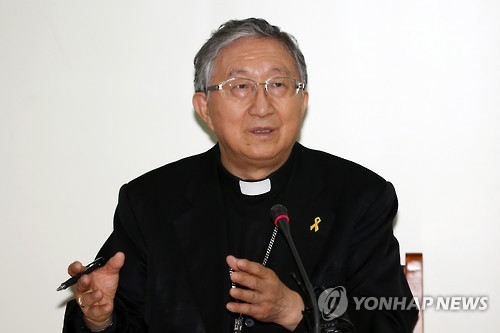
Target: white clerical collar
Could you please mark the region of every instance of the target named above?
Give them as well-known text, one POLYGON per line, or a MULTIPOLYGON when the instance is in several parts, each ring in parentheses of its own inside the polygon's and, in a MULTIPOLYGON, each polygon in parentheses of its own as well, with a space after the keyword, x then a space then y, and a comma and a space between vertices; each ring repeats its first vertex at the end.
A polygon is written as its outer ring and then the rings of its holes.
POLYGON ((271 189, 271 182, 269 178, 259 181, 249 182, 241 180, 239 182, 241 193, 246 195, 253 196, 260 195, 269 192, 271 189))

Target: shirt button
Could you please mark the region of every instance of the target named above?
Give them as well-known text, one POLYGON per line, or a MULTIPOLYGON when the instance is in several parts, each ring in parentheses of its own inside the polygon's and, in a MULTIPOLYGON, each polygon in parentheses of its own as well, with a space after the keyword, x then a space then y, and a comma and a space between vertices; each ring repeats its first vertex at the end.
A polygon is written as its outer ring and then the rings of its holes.
POLYGON ((252 318, 246 318, 244 322, 245 326, 248 327, 253 327, 255 324, 255 320, 252 318))

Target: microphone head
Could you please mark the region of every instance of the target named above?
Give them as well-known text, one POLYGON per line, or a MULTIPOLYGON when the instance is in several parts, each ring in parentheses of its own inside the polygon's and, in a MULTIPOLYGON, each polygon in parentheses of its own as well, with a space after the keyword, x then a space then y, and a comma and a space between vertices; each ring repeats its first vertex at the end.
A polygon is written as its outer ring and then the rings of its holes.
POLYGON ((275 225, 278 226, 278 222, 281 220, 286 220, 284 221, 289 222, 288 211, 286 207, 280 204, 276 204, 271 208, 270 213, 271 217, 275 225))

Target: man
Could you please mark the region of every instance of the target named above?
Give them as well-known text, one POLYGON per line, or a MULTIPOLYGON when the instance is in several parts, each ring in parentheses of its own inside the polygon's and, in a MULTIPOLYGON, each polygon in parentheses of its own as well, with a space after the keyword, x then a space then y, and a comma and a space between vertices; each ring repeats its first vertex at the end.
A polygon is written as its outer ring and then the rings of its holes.
MULTIPOLYGON (((397 209, 397 199, 392 185, 363 167, 322 152, 308 149, 296 142, 308 103, 307 74, 304 58, 293 37, 260 19, 232 20, 220 27, 195 56, 195 91, 192 106, 217 137, 218 143, 207 152, 172 163, 139 177, 122 187, 115 216, 114 230, 98 255, 110 259, 104 267, 82 277, 73 289, 76 300, 69 303, 66 311, 64 332, 231 332, 235 331, 264 332, 306 331, 308 314, 304 301, 304 294, 296 276, 298 271, 285 241, 276 231, 269 215, 270 207, 279 202, 289 207, 290 227, 299 253, 313 285, 319 288, 345 287, 348 297, 412 297, 400 266, 398 244, 392 233, 392 221, 397 209)), ((411 332, 416 313, 398 309, 394 311, 356 311, 351 305, 347 313, 359 332, 411 332)), ((84 269, 78 261, 67 269, 73 276, 84 269)))

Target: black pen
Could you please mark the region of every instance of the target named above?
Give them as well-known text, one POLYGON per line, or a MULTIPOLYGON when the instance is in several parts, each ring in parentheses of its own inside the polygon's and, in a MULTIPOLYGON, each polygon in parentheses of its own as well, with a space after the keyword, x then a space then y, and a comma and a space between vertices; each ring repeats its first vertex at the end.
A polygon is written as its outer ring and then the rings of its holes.
POLYGON ((79 278, 85 274, 89 274, 101 267, 105 264, 105 262, 104 258, 100 257, 99 257, 85 267, 85 270, 63 282, 57 289, 57 291, 64 290, 73 285, 79 280, 79 278))

